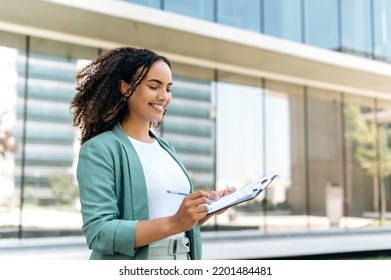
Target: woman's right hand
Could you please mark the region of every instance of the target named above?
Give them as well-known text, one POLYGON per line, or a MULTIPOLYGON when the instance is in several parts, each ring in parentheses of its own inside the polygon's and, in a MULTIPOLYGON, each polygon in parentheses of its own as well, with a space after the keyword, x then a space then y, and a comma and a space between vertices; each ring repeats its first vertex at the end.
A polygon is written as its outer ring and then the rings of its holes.
POLYGON ((190 194, 184 198, 178 210, 174 215, 150 220, 145 220, 137 222, 135 242, 134 245, 137 248, 176 234, 187 231, 193 228, 199 221, 207 216, 208 207, 204 204, 210 204, 212 195, 207 192, 199 190, 190 194))
POLYGON ((202 190, 198 190, 190 194, 184 198, 176 214, 172 216, 172 220, 173 224, 178 230, 178 232, 184 232, 194 227, 196 223, 198 223, 202 219, 206 217, 208 211, 208 207, 204 204, 210 204, 211 202, 210 198, 212 198, 211 194, 202 190))

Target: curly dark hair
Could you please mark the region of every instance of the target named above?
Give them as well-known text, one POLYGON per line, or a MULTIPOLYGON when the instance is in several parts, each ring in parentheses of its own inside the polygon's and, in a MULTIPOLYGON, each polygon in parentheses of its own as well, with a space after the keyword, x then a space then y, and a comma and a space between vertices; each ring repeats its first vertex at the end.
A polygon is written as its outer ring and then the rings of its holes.
POLYGON ((128 110, 127 101, 145 77, 153 63, 162 59, 171 69, 171 62, 165 57, 157 54, 151 50, 128 47, 122 47, 110 51, 102 55, 79 71, 76 76, 76 93, 71 103, 70 107, 73 114, 73 126, 81 130, 81 136, 80 143, 82 144, 93 137, 108 130, 112 129, 117 122, 121 122, 129 114, 128 110), (131 85, 131 89, 125 97, 120 91, 120 81, 122 80, 131 85))

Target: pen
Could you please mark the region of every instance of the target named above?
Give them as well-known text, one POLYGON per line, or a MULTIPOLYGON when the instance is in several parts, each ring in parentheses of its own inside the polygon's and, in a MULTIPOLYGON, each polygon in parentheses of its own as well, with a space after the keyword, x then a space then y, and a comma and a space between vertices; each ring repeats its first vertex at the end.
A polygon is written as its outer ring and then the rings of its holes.
POLYGON ((181 195, 186 196, 189 194, 180 192, 175 191, 167 190, 167 193, 181 195))
MULTIPOLYGON (((189 194, 180 192, 175 191, 167 190, 167 193, 186 196, 189 194)), ((213 197, 209 197, 210 200, 214 201, 217 200, 213 197)))

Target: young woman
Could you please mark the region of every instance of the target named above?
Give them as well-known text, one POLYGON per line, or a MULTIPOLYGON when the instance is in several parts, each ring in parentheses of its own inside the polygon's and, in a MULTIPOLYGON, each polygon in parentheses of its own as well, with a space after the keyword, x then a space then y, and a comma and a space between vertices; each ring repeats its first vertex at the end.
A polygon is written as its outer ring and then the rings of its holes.
POLYGON ((209 218, 206 204, 233 191, 231 188, 218 192, 193 191, 187 171, 178 159, 173 146, 167 141, 155 135, 150 129, 159 125, 172 98, 171 89, 173 85, 170 61, 164 57, 149 50, 126 47, 112 50, 85 67, 76 76, 77 83, 76 94, 71 103, 73 114, 73 125, 81 130, 81 146, 77 170, 83 223, 82 229, 85 234, 89 248, 92 249, 91 259, 201 259, 201 239, 199 226, 209 218))

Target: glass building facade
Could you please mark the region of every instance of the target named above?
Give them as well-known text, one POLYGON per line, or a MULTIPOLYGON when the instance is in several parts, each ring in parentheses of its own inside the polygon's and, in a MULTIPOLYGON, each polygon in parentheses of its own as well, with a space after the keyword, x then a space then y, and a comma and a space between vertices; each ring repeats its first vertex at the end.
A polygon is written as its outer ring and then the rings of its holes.
POLYGON ((124 1, 164 10, 247 30, 265 34, 284 39, 314 46, 348 53, 385 61, 391 61, 391 48, 390 44, 391 32, 391 3, 387 0, 245 0, 241 1, 227 0, 213 0, 209 1, 203 0, 196 1, 186 0, 158 0, 152 1, 144 0, 124 0, 124 1))
MULTIPOLYGON (((390 223, 391 199, 391 117, 391 99, 359 95, 264 77, 258 77, 173 61, 174 80, 173 101, 157 133, 171 141, 189 171, 195 188, 209 190, 233 186, 239 188, 267 173, 276 172, 280 176, 259 199, 235 207, 202 226, 203 230, 244 229, 259 229, 262 233, 360 228, 367 227, 388 227, 390 223)), ((16 237, 80 235, 81 220, 75 171, 79 147, 77 131, 72 128, 72 117, 69 106, 74 93, 76 71, 86 63, 108 50, 79 44, 53 40, 0 30, 0 138, 5 148, 0 155, 0 238, 16 237)), ((199 1, 155 0, 135 0, 129 2, 161 10, 322 48, 385 62, 391 61, 391 0, 259 0, 233 1, 227 0, 199 1)))

